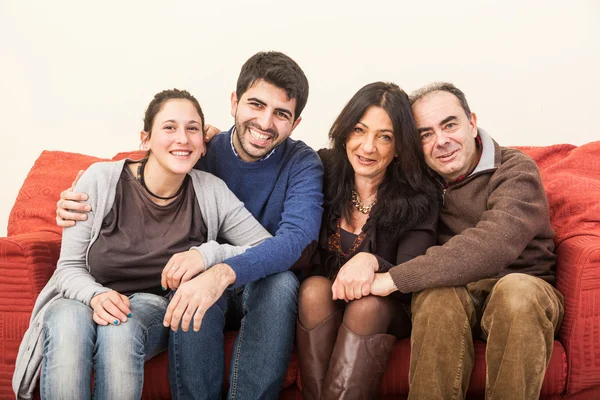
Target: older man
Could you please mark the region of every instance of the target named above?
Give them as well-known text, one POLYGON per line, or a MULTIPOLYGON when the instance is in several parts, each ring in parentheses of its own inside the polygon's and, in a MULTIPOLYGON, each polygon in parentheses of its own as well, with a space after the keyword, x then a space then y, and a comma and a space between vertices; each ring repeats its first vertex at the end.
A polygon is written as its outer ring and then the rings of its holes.
MULTIPOLYGON (((427 165, 437 174, 442 190, 442 204, 439 221, 438 246, 431 247, 426 254, 393 268, 387 273, 377 274, 371 286, 371 293, 385 295, 397 290, 406 293, 414 292, 412 302, 412 348, 409 379, 410 389, 409 399, 448 399, 465 398, 474 362, 473 336, 486 339, 486 399, 538 399, 553 346, 553 340, 563 316, 563 297, 553 286, 555 279, 554 233, 550 225, 547 199, 536 164, 520 151, 499 146, 484 130, 478 128, 476 115, 470 111, 464 93, 451 84, 439 83, 418 90, 410 98, 427 165)), ((376 265, 376 261, 365 254, 365 260, 376 265)))

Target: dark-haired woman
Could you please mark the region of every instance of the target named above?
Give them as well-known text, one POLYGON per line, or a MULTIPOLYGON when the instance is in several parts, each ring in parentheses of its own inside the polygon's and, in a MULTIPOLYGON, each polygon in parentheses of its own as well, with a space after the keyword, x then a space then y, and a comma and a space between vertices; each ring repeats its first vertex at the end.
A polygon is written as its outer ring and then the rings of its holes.
MULTIPOLYGON (((40 391, 42 399, 97 399, 136 399, 142 396, 144 362, 167 348, 169 328, 162 325, 168 303, 167 290, 194 284, 193 277, 199 273, 210 274, 219 268, 206 269, 226 258, 241 252, 248 246, 257 244, 270 236, 219 178, 192 169, 204 150, 204 117, 198 101, 187 92, 174 89, 158 93, 147 108, 141 138, 148 155, 141 161, 126 160, 92 165, 79 180, 76 190, 88 194, 92 210, 87 220, 64 230, 60 257, 55 273, 39 295, 32 314, 30 326, 22 341, 13 378, 13 387, 18 398, 30 398, 41 370, 40 391), (219 245, 216 241, 217 235, 233 245, 219 245), (95 378, 92 392, 92 370, 95 378)), ((190 303, 187 310, 198 308, 190 303)))
POLYGON ((394 295, 383 297, 368 294, 375 273, 387 271, 391 267, 424 253, 428 247, 434 244, 438 204, 437 189, 427 172, 408 97, 397 85, 378 82, 362 87, 346 105, 334 123, 329 133, 331 148, 319 152, 325 167, 325 208, 318 249, 313 259, 312 274, 300 286, 297 344, 304 399, 367 399, 375 397, 390 353, 397 337, 409 336, 411 319, 405 310, 410 298, 394 295), (380 265, 375 269, 361 262, 363 251, 377 256, 380 265))

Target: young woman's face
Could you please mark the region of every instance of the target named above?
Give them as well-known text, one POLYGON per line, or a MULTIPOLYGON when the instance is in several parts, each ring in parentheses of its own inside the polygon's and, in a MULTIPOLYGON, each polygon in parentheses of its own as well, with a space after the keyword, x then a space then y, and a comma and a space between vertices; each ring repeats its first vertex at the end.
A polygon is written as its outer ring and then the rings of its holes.
POLYGON ((164 104, 160 112, 156 114, 150 134, 143 132, 143 144, 150 150, 151 154, 166 171, 173 174, 187 174, 195 165, 204 151, 204 141, 201 118, 193 104, 187 99, 171 99, 164 104))

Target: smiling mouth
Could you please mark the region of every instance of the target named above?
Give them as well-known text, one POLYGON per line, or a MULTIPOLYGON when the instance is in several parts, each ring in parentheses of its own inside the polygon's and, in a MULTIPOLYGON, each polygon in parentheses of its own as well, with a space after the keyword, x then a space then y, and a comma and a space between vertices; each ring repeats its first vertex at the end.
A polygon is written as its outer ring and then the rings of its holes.
POLYGON ((377 160, 370 159, 359 155, 357 155, 358 161, 364 164, 368 164, 373 163, 377 160))
POLYGON ((249 129, 249 131, 252 137, 257 140, 262 141, 266 141, 272 138, 271 137, 271 136, 260 133, 252 129, 249 129))
POLYGON ((437 159, 439 159, 442 161, 444 161, 450 158, 455 155, 458 151, 458 149, 451 152, 438 156, 437 159))
POLYGON ((191 155, 192 152, 190 151, 171 151, 170 154, 171 154, 178 157, 186 157, 190 155, 191 155))

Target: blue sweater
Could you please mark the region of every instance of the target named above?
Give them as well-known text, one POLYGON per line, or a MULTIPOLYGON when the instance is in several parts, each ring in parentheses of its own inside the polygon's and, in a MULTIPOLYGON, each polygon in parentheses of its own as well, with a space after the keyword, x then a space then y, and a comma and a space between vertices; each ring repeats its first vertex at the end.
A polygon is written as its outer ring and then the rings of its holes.
POLYGON ((228 131, 214 137, 209 144, 206 154, 195 167, 215 175, 225 181, 230 190, 243 202, 245 206, 273 237, 239 255, 223 261, 235 271, 237 278, 233 287, 238 287, 272 274, 288 270, 299 258, 305 247, 318 238, 322 214, 323 194, 322 190, 323 166, 316 152, 302 141, 296 141, 289 138, 276 148, 275 152, 265 160, 253 162, 243 162, 232 150, 230 140, 233 128, 228 131))

